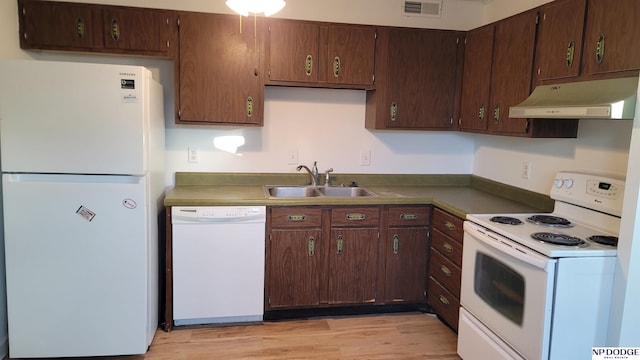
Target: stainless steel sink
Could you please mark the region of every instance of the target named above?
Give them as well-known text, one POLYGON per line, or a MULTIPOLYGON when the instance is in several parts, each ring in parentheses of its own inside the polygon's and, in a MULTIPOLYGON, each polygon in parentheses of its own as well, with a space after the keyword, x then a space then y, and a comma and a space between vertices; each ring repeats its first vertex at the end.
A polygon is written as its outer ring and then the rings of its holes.
POLYGON ((316 187, 302 186, 265 186, 265 191, 268 197, 285 198, 295 198, 312 197, 316 197, 321 195, 316 187))
POLYGON ((270 198, 296 198, 319 197, 365 197, 376 196, 376 194, 365 188, 359 187, 334 187, 312 186, 291 186, 265 185, 264 187, 266 196, 270 198))
POLYGON ((369 190, 361 187, 321 187, 317 189, 325 196, 332 197, 357 197, 370 196, 374 196, 376 195, 369 190))

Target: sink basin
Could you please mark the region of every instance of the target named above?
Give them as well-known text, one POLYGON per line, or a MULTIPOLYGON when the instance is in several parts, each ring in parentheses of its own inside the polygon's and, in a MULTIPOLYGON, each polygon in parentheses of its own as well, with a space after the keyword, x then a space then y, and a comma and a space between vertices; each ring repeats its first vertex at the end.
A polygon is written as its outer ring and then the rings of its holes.
POLYGON ((318 191, 316 187, 302 186, 266 186, 265 191, 268 197, 289 198, 312 197, 316 197, 321 195, 318 191))
POLYGON ((377 196, 372 192, 366 188, 358 187, 326 187, 320 186, 316 187, 312 186, 286 186, 266 185, 264 187, 266 196, 270 198, 295 198, 318 197, 360 197, 377 196))
POLYGON ((372 196, 376 196, 372 192, 364 188, 360 187, 322 187, 317 189, 325 196, 332 197, 353 197, 372 196))

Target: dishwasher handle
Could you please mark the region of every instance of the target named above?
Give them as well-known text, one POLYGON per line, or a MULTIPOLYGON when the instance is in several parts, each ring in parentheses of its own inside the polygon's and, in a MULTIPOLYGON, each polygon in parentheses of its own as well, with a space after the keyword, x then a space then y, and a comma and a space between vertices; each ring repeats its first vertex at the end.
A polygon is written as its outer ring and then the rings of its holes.
POLYGON ((266 223, 266 207, 262 206, 239 207, 235 206, 229 207, 201 207, 196 206, 192 207, 172 207, 172 224, 214 223, 266 223))

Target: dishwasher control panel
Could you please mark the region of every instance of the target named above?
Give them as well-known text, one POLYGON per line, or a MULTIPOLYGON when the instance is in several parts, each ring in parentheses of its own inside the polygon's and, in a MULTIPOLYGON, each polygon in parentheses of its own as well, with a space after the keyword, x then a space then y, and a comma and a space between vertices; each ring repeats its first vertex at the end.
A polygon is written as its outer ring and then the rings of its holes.
POLYGON ((183 221, 195 222, 202 221, 235 221, 260 220, 264 221, 266 218, 266 206, 191 206, 189 207, 172 207, 172 223, 183 221))

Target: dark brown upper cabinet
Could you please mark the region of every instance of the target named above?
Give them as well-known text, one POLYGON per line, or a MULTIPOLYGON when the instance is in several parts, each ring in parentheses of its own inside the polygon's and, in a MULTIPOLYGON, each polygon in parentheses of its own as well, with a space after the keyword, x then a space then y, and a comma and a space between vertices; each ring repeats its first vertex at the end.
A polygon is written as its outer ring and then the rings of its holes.
POLYGON ((374 79, 374 61, 376 41, 376 34, 375 27, 368 26, 333 24, 292 20, 270 19, 267 25, 267 79, 267 84, 276 85, 293 85, 334 87, 365 88, 372 86, 374 79))
POLYGON ((555 1, 542 7, 540 12, 539 25, 535 57, 535 72, 536 84, 543 80, 563 78, 576 77, 580 74, 580 64, 583 46, 582 39, 586 9, 586 0, 565 0, 555 1))
POLYGON ((462 66, 459 42, 461 33, 453 31, 382 27, 378 29, 378 46, 376 52, 376 79, 375 90, 367 92, 365 123, 368 129, 454 130, 458 123, 454 123, 454 115, 456 100, 456 79, 459 67, 462 66))
POLYGON ((179 104, 177 108, 178 114, 178 123, 218 124, 235 125, 262 125, 264 110, 264 89, 260 69, 260 41, 256 40, 255 21, 242 22, 241 30, 238 16, 205 13, 181 12, 179 35, 180 42, 177 81, 179 104))
POLYGON ((114 7, 103 7, 102 12, 102 21, 104 41, 104 48, 111 49, 141 51, 157 53, 171 53, 177 49, 177 43, 175 33, 177 24, 175 13, 170 11, 136 8, 114 7))

